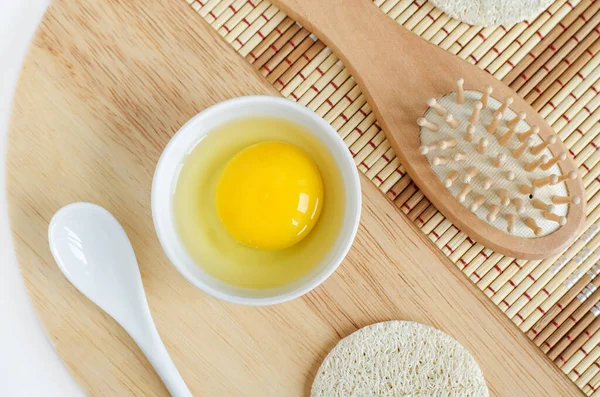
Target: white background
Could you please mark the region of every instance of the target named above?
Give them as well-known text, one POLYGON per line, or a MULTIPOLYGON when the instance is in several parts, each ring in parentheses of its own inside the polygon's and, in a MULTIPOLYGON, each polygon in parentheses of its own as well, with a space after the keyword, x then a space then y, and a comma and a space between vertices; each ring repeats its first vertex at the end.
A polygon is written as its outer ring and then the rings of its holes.
POLYGON ((53 349, 34 312, 26 292, 19 272, 10 238, 7 215, 5 183, 5 162, 7 127, 11 102, 21 64, 31 38, 49 0, 0 0, 0 396, 5 397, 77 397, 85 395, 73 380, 53 349))

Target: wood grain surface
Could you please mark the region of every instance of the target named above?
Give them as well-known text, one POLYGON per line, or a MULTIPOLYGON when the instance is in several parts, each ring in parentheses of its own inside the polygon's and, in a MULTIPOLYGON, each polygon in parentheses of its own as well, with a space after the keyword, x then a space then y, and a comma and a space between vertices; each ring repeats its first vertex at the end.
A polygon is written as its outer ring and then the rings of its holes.
POLYGON ((452 335, 473 353, 481 366, 493 396, 580 396, 575 386, 475 287, 367 180, 363 179, 364 205, 361 225, 355 244, 339 270, 319 288, 304 297, 279 306, 254 308, 228 304, 207 296, 186 282, 164 256, 153 229, 149 204, 152 175, 161 150, 178 127, 202 109, 221 100, 245 94, 273 94, 277 93, 182 2, 148 2, 117 0, 82 2, 54 1, 33 42, 17 90, 10 128, 7 171, 10 217, 19 263, 35 308, 51 340, 74 376, 90 396, 163 396, 168 394, 134 343, 116 323, 75 290, 62 275, 52 259, 47 245, 47 225, 55 210, 75 200, 93 201, 109 209, 122 223, 136 251, 152 314, 168 349, 195 396, 308 396, 313 377, 324 356, 341 338, 369 323, 393 319, 412 320, 432 325, 452 335))
MULTIPOLYGON (((539 136, 545 140, 555 133, 545 120, 523 99, 509 87, 483 70, 415 35, 386 15, 369 0, 271 0, 274 4, 319 37, 344 63, 367 98, 394 151, 415 183, 440 212, 460 230, 482 245, 506 256, 523 259, 540 259, 559 254, 567 248, 580 233, 585 221, 585 199, 578 205, 570 205, 567 215, 567 223, 548 235, 535 238, 523 238, 492 226, 456 199, 435 173, 426 157, 418 151, 421 145, 419 130, 416 120, 428 110, 427 99, 440 97, 456 90, 456 80, 462 77, 465 81, 465 89, 483 91, 487 85, 493 86, 493 96, 501 101, 508 97, 513 98, 512 110, 526 113, 528 125, 540 127, 539 136), (357 26, 369 26, 369 29, 356 29, 357 26)), ((565 181, 569 194, 585 197, 582 178, 565 181)), ((570 154, 566 160, 558 163, 563 175, 578 170, 570 154)), ((560 139, 549 148, 553 155, 568 151, 560 139)), ((495 138, 490 138, 490 147, 499 146, 495 138)))

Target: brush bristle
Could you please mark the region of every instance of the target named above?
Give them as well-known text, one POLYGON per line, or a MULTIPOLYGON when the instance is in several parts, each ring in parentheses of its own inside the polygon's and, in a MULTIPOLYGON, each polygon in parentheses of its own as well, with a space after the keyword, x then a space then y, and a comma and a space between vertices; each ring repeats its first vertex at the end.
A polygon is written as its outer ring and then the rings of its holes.
POLYGON ((417 121, 421 129, 421 143, 420 152, 427 157, 434 171, 453 196, 481 219, 510 234, 531 238, 549 234, 565 224, 569 205, 578 205, 581 201, 580 197, 569 196, 566 182, 577 177, 577 172, 562 173, 560 164, 568 158, 565 152, 553 153, 552 146, 559 141, 555 134, 543 138, 539 136, 539 127, 528 125, 526 112, 512 110, 513 98, 507 97, 500 101, 492 96, 493 90, 489 86, 482 92, 464 89, 464 80, 458 79, 456 91, 438 98, 431 98, 426 102, 430 109, 417 121))

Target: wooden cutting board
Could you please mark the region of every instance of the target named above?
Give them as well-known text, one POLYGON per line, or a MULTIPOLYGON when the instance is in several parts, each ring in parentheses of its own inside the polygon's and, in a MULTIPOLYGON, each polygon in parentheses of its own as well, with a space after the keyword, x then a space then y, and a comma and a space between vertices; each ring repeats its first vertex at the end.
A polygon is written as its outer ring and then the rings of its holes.
POLYGON ((168 394, 153 370, 124 331, 71 286, 52 260, 47 243, 47 225, 54 212, 71 201, 87 200, 105 206, 122 222, 136 251, 151 311, 167 347, 195 396, 308 396, 313 377, 322 359, 338 340, 366 324, 392 319, 412 320, 432 325, 454 336, 473 353, 483 370, 493 396, 561 396, 580 395, 575 386, 366 179, 362 178, 364 199, 362 223, 354 246, 341 267, 324 285, 302 298, 274 307, 254 308, 228 304, 205 295, 183 279, 162 252, 152 226, 149 198, 154 165, 170 136, 190 117, 208 106, 225 99, 246 94, 277 94, 272 88, 183 2, 110 0, 82 2, 55 0, 35 37, 22 72, 11 121, 7 169, 10 219, 21 269, 35 307, 49 337, 79 383, 92 396, 164 396, 168 394))

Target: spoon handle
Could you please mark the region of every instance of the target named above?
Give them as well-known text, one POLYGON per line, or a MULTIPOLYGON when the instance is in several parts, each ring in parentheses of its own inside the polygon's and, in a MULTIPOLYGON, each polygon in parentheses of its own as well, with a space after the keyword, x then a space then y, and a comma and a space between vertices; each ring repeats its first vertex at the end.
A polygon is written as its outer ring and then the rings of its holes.
POLYGON ((136 333, 137 335, 130 334, 136 342, 151 364, 165 385, 172 397, 192 397, 192 394, 177 369, 164 345, 156 328, 152 322, 144 329, 142 333, 136 333))

